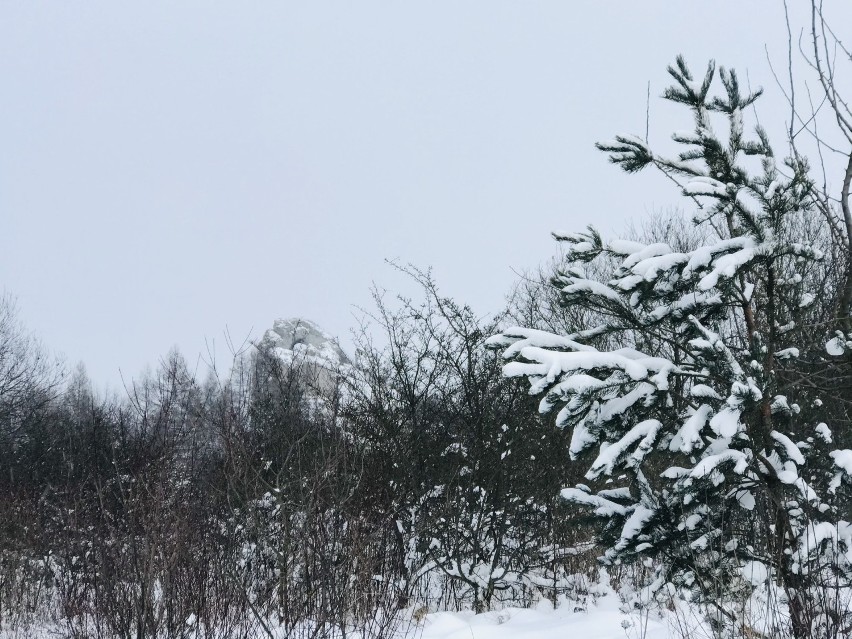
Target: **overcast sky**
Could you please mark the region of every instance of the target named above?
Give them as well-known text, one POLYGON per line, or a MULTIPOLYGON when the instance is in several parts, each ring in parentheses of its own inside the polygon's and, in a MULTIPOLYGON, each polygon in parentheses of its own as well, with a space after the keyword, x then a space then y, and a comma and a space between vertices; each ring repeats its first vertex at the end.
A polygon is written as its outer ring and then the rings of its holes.
MULTIPOLYGON (((669 185, 656 176, 623 176, 592 145, 621 131, 645 135, 647 82, 652 84, 650 139, 664 144, 671 130, 688 126, 689 120, 656 99, 667 84, 665 68, 681 52, 699 71, 710 57, 748 73, 749 82, 767 88, 761 116, 781 146, 785 111, 767 64, 764 46, 783 66, 787 51, 781 1, 502 2, 497 0, 438 2, 121 2, 79 2, 5 2, 0 5, 0 287, 17 296, 22 319, 49 347, 86 364, 95 383, 117 385, 119 369, 130 378, 177 346, 193 361, 209 339, 221 342, 226 325, 237 339, 259 335, 276 317, 307 316, 346 342, 356 305, 368 305, 371 282, 395 290, 406 285, 383 261, 388 258, 433 268, 441 288, 484 313, 498 309, 518 270, 533 267, 555 252, 549 231, 595 224, 608 231, 620 229, 630 218, 680 201, 669 185)), ((844 29, 852 23, 852 8, 833 22, 844 29)))

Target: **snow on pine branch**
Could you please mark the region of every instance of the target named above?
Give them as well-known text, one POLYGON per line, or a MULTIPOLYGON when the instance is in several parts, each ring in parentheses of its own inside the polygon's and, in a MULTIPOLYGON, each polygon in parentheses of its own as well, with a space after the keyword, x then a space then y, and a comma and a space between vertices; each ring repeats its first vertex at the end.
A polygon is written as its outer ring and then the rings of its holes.
POLYGON ((600 517, 599 532, 606 564, 639 555, 663 559, 657 579, 681 578, 683 583, 725 583, 751 561, 782 575, 842 556, 852 585, 852 526, 836 516, 852 479, 852 450, 830 450, 834 436, 819 416, 821 401, 807 378, 814 366, 838 365, 852 347, 852 337, 816 320, 825 291, 819 248, 802 241, 802 220, 815 211, 806 161, 788 160, 786 176, 778 172, 766 134, 757 127, 755 139, 746 139, 743 111, 760 93, 740 93, 736 73, 720 70, 724 93, 710 97, 716 67, 711 63, 702 82, 695 81, 681 58, 669 71, 677 82, 664 96, 692 109, 695 129, 672 136, 682 150, 672 158, 656 152, 636 136, 621 135, 597 146, 628 173, 653 165, 671 178, 700 206, 706 241, 674 250, 670 236, 647 242, 605 239, 595 230, 553 234, 566 248, 564 265, 553 281, 574 324, 565 336, 513 326, 488 340, 489 348, 502 349, 507 377, 525 377, 542 413, 555 413, 556 426, 571 430, 569 454, 574 463, 584 463, 586 484, 563 489, 561 496, 600 517), (710 115, 728 120, 727 136, 715 134, 710 115), (763 170, 753 175, 743 158, 756 157, 763 170))

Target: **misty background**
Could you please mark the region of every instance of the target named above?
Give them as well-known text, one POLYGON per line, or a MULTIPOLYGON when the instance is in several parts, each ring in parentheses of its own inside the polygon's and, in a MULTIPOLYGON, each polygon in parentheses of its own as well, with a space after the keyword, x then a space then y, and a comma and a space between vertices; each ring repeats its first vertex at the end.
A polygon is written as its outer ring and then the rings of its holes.
MULTIPOLYGON (((177 346, 193 363, 212 341, 218 357, 227 359, 225 327, 236 342, 257 337, 278 317, 303 316, 316 321, 346 345, 360 306, 369 306, 371 284, 405 293, 412 285, 384 262, 388 258, 432 268, 441 289, 485 313, 497 311, 518 272, 534 267, 556 251, 549 232, 593 224, 613 232, 650 210, 683 204, 658 175, 635 181, 609 165, 592 144, 622 131, 645 136, 647 86, 650 82, 650 141, 665 147, 665 135, 690 123, 657 98, 669 81, 664 69, 682 52, 697 72, 712 57, 768 92, 758 104, 759 116, 781 150, 787 109, 767 63, 767 52, 779 71, 786 66, 787 32, 779 3, 565 2, 279 3, 167 2, 5 3, 0 7, 0 268, 3 289, 17 297, 23 322, 71 363, 83 359, 95 383, 117 386, 177 346)), ((833 24, 849 24, 852 10, 833 7, 833 24)))

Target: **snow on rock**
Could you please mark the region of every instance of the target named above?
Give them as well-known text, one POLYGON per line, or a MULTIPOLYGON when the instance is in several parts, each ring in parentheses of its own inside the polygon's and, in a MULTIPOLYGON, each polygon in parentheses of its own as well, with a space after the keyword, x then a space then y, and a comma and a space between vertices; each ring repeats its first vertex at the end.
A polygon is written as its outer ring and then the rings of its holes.
POLYGON ((302 318, 276 319, 272 327, 265 332, 258 345, 261 349, 269 349, 286 363, 291 363, 301 358, 334 369, 350 362, 349 358, 341 348, 333 336, 323 331, 315 322, 302 318))
POLYGON ((351 370, 351 361, 333 336, 323 331, 315 322, 302 318, 276 319, 272 327, 266 331, 260 341, 256 344, 257 352, 273 356, 287 367, 299 368, 310 386, 319 390, 329 390, 335 387, 339 378, 348 374, 351 370))

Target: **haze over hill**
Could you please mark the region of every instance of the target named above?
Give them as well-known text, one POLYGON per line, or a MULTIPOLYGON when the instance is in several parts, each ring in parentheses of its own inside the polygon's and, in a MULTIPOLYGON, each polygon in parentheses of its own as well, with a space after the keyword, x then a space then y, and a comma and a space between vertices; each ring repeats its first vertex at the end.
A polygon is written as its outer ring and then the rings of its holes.
MULTIPOLYGON (((595 223, 616 230, 639 211, 682 203, 659 176, 637 182, 613 172, 593 144, 621 130, 644 137, 650 87, 650 141, 665 144, 670 130, 690 123, 657 99, 669 79, 664 69, 680 51, 697 67, 711 57, 740 70, 751 87, 763 86, 775 108, 761 110, 761 123, 776 137, 785 131, 786 103, 766 61, 767 48, 778 69, 786 68, 786 32, 781 4, 731 2, 682 3, 660 0, 618 4, 545 1, 534 5, 492 0, 391 5, 366 1, 350 4, 272 2, 187 4, 155 1, 137 5, 93 0, 84 4, 9 1, 0 8, 0 74, 4 117, 0 121, 0 266, 4 288, 18 296, 23 319, 50 348, 64 352, 70 362, 84 361, 96 386, 133 377, 176 345, 191 362, 215 339, 221 359, 228 359, 222 332, 253 339, 271 318, 298 314, 311 317, 346 342, 354 305, 369 305, 371 283, 409 293, 410 285, 383 264, 386 257, 433 268, 442 289, 484 313, 497 311, 516 274, 553 254, 550 231, 595 223)), ((852 24, 852 2, 828 5, 836 24, 852 24)))

